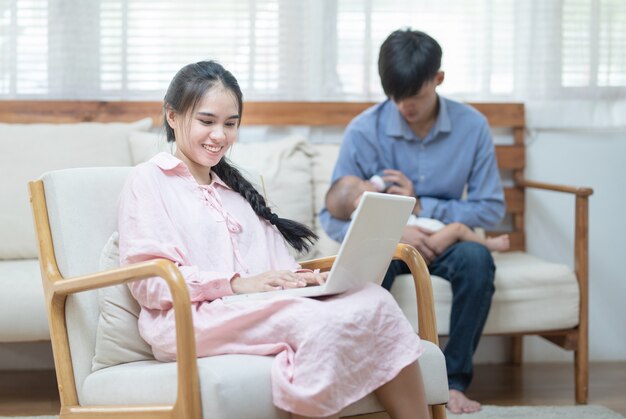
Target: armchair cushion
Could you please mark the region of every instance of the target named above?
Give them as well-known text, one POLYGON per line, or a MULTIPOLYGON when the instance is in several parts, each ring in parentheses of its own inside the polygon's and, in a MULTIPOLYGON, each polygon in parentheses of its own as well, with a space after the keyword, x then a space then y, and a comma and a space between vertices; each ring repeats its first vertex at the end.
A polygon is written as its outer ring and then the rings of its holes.
MULTIPOLYGON (((265 356, 239 355, 222 355, 198 359, 198 368, 202 398, 203 417, 208 418, 289 418, 285 412, 278 411, 272 403, 270 375, 270 370, 273 358, 265 356)), ((128 363, 96 371, 88 376, 79 395, 81 405, 140 404, 173 403, 176 397, 176 380, 177 372, 175 363, 162 363, 154 360, 128 363)), ((443 403, 447 402, 448 392, 444 356, 434 343, 422 340, 425 349, 419 361, 423 376, 429 379, 426 389, 426 399, 429 404, 443 403)), ((372 394, 343 410, 343 415, 363 413, 383 410, 373 394, 372 394)))
MULTIPOLYGON (((491 334, 566 329, 578 325, 579 305, 579 290, 575 274, 565 265, 548 262, 523 252, 494 253, 496 266, 495 291, 490 312, 483 333, 491 334)), ((442 335, 448 335, 452 294, 449 282, 437 276, 432 277, 438 333, 442 335)), ((415 290, 410 274, 397 277, 391 291, 398 303, 416 331, 417 308, 414 300, 415 290)))
MULTIPOLYGON (((154 359, 150 346, 141 338, 138 328, 138 319, 140 311, 140 306, 132 296, 126 283, 114 286, 98 289, 98 303, 100 310, 96 335, 95 354, 92 361, 92 371, 123 363, 154 359)), ((105 270, 119 267, 119 236, 116 231, 109 239, 103 249, 100 261, 100 269, 105 270)))

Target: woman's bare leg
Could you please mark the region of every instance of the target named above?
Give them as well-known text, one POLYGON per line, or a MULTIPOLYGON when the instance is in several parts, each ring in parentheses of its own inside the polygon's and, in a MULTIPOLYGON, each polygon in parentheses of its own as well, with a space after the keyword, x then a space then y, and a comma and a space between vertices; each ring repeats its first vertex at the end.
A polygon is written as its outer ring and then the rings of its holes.
POLYGON ((403 369, 395 378, 378 388, 375 393, 379 401, 385 408, 391 419, 414 419, 418 418, 429 419, 429 414, 421 371, 418 363, 414 362, 403 369))

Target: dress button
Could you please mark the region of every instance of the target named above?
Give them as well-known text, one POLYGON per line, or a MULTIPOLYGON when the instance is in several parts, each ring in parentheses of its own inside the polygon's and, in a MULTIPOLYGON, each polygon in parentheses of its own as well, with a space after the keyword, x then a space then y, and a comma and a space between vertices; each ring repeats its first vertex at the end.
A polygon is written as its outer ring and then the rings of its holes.
POLYGON ((420 175, 419 178, 420 181, 424 181, 425 180, 425 176, 424 175, 420 175))

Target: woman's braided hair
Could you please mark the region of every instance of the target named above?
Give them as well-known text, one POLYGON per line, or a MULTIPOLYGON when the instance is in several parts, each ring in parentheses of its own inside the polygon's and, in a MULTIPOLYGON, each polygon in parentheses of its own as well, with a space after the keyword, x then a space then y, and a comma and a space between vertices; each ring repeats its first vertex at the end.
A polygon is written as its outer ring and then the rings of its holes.
MULTIPOLYGON (((213 61, 203 61, 187 65, 179 70, 171 82, 164 99, 164 124, 168 143, 176 140, 174 131, 167 122, 165 113, 168 108, 180 114, 185 114, 194 109, 207 91, 216 85, 220 84, 231 91, 237 99, 240 124, 243 107, 243 96, 238 83, 234 76, 219 64, 213 61)), ((305 225, 292 220, 281 218, 271 211, 262 195, 243 177, 239 171, 228 162, 227 158, 223 157, 212 169, 227 185, 246 199, 257 215, 274 225, 290 245, 299 252, 308 251, 318 236, 305 225)))

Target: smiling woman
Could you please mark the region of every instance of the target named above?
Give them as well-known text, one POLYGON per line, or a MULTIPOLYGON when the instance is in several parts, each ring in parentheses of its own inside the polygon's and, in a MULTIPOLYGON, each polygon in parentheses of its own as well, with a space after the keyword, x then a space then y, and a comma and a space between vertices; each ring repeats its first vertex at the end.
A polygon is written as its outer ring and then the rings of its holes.
MULTIPOLYGON (((287 243, 297 250, 306 250, 317 237, 307 226, 272 213, 262 196, 229 162, 224 153, 235 143, 242 112, 242 94, 235 77, 216 62, 206 61, 187 65, 175 75, 164 99, 164 115, 167 140, 176 143, 176 155, 161 153, 131 169, 120 197, 118 225, 120 263, 124 265, 164 258, 176 263, 186 283, 192 305, 196 350, 199 357, 232 354, 274 356, 271 376, 273 404, 279 409, 290 412, 293 418, 314 417, 336 418, 342 409, 373 391, 392 417, 428 417, 426 396, 418 360, 425 347, 391 295, 382 288, 371 283, 344 293, 320 299, 289 296, 270 300, 240 301, 225 305, 221 297, 325 283, 327 273, 302 268, 289 253, 287 243)), ((164 281, 156 277, 130 283, 130 291, 141 307, 138 324, 140 333, 159 361, 174 361, 178 355, 172 294, 164 281)))
POLYGON ((197 182, 202 185, 210 183, 210 172, 212 167, 216 166, 228 150, 237 140, 238 128, 240 117, 240 106, 235 95, 219 82, 215 82, 203 96, 195 108, 188 111, 189 115, 181 114, 170 105, 166 104, 166 123, 174 133, 178 133, 178 137, 174 139, 177 146, 175 155, 186 164, 197 182))

